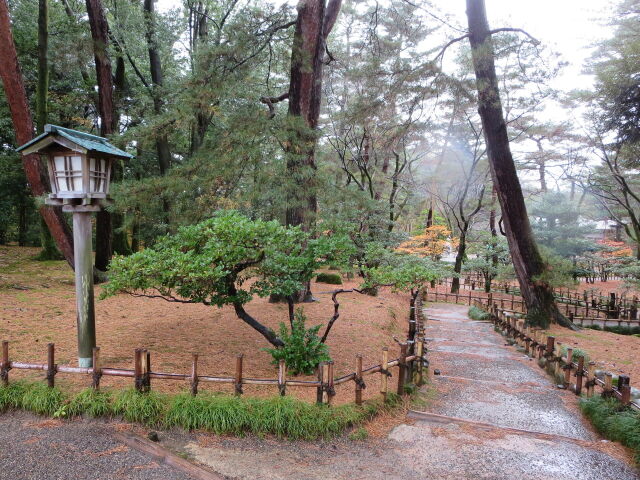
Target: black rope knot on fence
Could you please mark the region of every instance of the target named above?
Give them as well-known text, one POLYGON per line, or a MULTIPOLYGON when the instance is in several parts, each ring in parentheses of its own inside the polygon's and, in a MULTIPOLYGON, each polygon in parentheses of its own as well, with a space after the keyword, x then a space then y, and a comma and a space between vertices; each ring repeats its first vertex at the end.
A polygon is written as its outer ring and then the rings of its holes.
POLYGON ((354 378, 354 381, 358 387, 362 389, 366 389, 366 384, 362 378, 356 378, 358 377, 354 378))

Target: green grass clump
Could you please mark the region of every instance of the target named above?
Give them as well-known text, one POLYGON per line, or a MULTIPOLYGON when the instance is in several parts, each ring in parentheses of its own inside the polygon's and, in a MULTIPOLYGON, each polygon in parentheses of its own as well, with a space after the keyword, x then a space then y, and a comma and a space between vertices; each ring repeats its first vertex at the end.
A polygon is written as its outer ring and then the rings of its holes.
POLYGON ((491 317, 490 313, 475 306, 471 306, 468 311, 468 315, 470 319, 481 321, 489 320, 491 317))
POLYGON ((22 407, 22 400, 26 392, 29 390, 30 384, 23 381, 9 383, 9 385, 0 387, 0 412, 9 409, 18 409, 22 407))
POLYGON ((610 440, 617 441, 630 448, 634 451, 636 463, 640 463, 640 413, 633 411, 628 407, 623 406, 620 402, 615 399, 605 399, 595 395, 594 397, 581 399, 580 404, 581 410, 590 420, 598 432, 610 440))
MULTIPOLYGON (((590 359, 588 353, 581 349, 577 348, 573 348, 572 356, 572 360, 573 362, 577 362, 581 357, 584 358, 584 364, 587 365, 590 359)), ((561 355, 566 357, 568 348, 566 345, 562 345, 561 350, 561 355)))
POLYGON ((365 428, 361 427, 360 427, 349 434, 349 439, 353 441, 362 441, 367 439, 368 437, 368 432, 365 428))
POLYGON ((140 423, 152 426, 160 424, 167 408, 167 399, 164 395, 154 392, 141 393, 133 389, 128 389, 122 391, 117 395, 113 404, 113 414, 120 415, 127 421, 140 423))
POLYGON ((189 430, 199 429, 221 434, 241 435, 249 432, 259 436, 270 434, 281 438, 311 440, 336 436, 348 428, 372 417, 383 408, 392 408, 400 402, 392 396, 385 406, 382 402, 368 402, 359 407, 351 404, 332 407, 307 403, 291 397, 245 398, 221 394, 201 394, 195 397, 185 394, 174 396, 170 403, 165 418, 165 426, 170 427, 179 427, 189 430))
POLYGON ((316 282, 337 285, 342 285, 342 279, 339 274, 329 273, 319 273, 316 277, 316 282))
POLYGON ((69 417, 75 417, 83 415, 87 415, 94 418, 105 416, 110 416, 112 413, 112 405, 113 399, 111 394, 106 392, 96 390, 92 388, 87 388, 79 393, 74 397, 70 401, 66 406, 65 415, 69 417))
POLYGON ((20 406, 21 408, 38 414, 51 416, 62 406, 65 400, 64 394, 57 388, 50 388, 43 383, 33 383, 28 385, 22 396, 20 406))

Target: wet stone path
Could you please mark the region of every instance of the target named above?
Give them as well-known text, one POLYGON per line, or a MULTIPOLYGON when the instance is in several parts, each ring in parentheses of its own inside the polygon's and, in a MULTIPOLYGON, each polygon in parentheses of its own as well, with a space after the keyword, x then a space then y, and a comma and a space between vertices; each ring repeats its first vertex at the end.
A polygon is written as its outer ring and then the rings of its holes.
POLYGON ((635 479, 640 477, 623 459, 623 449, 601 439, 584 420, 577 407, 577 397, 568 391, 557 388, 536 362, 506 343, 504 338, 495 331, 491 323, 470 320, 467 316, 467 306, 434 304, 424 310, 427 317, 426 332, 430 370, 440 370, 440 375, 432 375, 431 384, 437 393, 424 414, 415 413, 416 424, 399 426, 391 435, 399 441, 412 442, 412 450, 437 452, 440 463, 426 462, 424 466, 429 473, 442 469, 442 473, 460 478, 577 479, 635 479))

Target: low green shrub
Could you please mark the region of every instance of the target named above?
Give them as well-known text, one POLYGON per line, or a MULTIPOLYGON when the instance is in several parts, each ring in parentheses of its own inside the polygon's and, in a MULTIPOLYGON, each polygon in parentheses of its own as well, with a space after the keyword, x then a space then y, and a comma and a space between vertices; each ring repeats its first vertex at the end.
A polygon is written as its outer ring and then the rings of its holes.
POLYGON ((475 306, 471 306, 468 311, 468 315, 470 319, 481 321, 485 321, 490 319, 491 317, 490 313, 475 306))
POLYGON ((585 415, 592 423, 598 432, 610 440, 617 441, 630 448, 634 451, 636 463, 640 463, 640 413, 633 411, 628 407, 623 406, 620 402, 615 399, 605 399, 598 396, 594 396, 590 398, 582 398, 580 402, 581 409, 585 415))
POLYGON ((316 282, 337 285, 342 285, 342 279, 339 274, 331 273, 325 273, 323 272, 316 275, 316 282))
POLYGON ((265 350, 271 354, 273 362, 276 366, 282 358, 284 359, 288 370, 292 375, 305 374, 311 374, 316 371, 319 364, 330 360, 327 345, 321 342, 318 332, 322 325, 319 325, 306 329, 306 317, 301 309, 296 310, 291 332, 285 323, 280 323, 280 337, 284 343, 283 347, 265 350))
POLYGON ((128 389, 119 392, 114 401, 112 406, 112 410, 115 415, 121 415, 126 421, 139 423, 152 426, 160 425, 168 404, 166 396, 153 391, 145 393, 141 393, 134 389, 128 389))
POLYGON ((349 434, 349 439, 353 441, 362 441, 367 439, 369 434, 368 435, 368 431, 364 428, 360 427, 349 434))

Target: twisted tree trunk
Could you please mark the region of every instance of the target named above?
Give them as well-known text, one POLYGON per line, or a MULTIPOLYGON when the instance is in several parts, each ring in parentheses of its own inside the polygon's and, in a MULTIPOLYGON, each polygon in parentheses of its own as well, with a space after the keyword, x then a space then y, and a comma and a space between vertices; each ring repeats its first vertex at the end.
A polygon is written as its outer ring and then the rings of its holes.
POLYGON ((551 321, 569 327, 573 326, 558 310, 551 287, 543 278, 548 268, 544 262, 535 243, 522 192, 510 148, 506 125, 503 114, 494 60, 494 52, 491 35, 487 20, 484 0, 466 0, 470 44, 478 94, 478 110, 481 117, 493 182, 502 211, 504 225, 512 259, 522 294, 528 310, 527 320, 529 324, 543 327, 547 327, 551 321))

